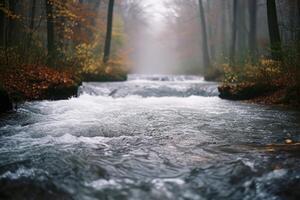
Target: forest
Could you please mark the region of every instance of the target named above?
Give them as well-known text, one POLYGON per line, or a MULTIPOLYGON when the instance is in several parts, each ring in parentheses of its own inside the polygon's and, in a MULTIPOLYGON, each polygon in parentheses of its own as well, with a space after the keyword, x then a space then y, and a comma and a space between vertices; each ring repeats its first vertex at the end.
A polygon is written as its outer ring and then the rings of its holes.
POLYGON ((75 94, 78 86, 83 81, 119 81, 126 80, 126 74, 148 65, 159 72, 169 65, 170 70, 165 73, 205 75, 206 80, 223 82, 220 87, 221 97, 237 100, 245 100, 263 96, 259 101, 270 103, 299 104, 299 34, 299 18, 300 3, 294 0, 276 1, 255 0, 247 1, 216 0, 210 1, 180 0, 172 0, 163 2, 166 10, 159 19, 163 27, 156 36, 150 36, 151 22, 147 18, 156 18, 154 13, 149 14, 143 1, 130 0, 126 1, 108 1, 94 0, 84 1, 28 0, 24 1, 14 0, 2 0, 0 20, 1 26, 0 35, 0 45, 1 87, 14 102, 26 100, 66 98, 75 94), (152 45, 152 50, 147 49, 147 40, 157 40, 164 39, 160 46, 152 45), (138 54, 144 51, 144 55, 153 53, 152 58, 143 60, 143 55, 138 54), (153 49, 163 49, 160 57, 154 54, 153 49), (157 60, 153 64, 148 60, 157 60))
POLYGON ((54 0, 46 1, 41 0, 10 1, 1 1, 1 24, 0 37, 1 55, 0 59, 2 88, 7 89, 10 97, 15 101, 46 99, 57 99, 70 97, 77 93, 78 85, 85 80, 98 80, 102 81, 115 80, 124 80, 126 76, 126 71, 125 66, 126 60, 126 51, 124 47, 125 39, 123 21, 121 15, 121 10, 115 13, 114 33, 112 30, 112 18, 114 1, 109 2, 103 1, 59 1, 54 0))
POLYGON ((151 200, 254 199, 291 200, 300 199, 300 156, 300 0, 0 0, 0 199, 20 200, 55 199, 94 200, 98 199, 151 200))

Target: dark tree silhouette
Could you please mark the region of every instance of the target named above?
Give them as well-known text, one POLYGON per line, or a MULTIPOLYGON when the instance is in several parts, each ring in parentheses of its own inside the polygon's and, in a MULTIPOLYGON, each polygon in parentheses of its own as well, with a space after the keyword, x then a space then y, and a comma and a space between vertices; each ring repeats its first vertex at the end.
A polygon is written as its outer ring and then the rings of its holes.
POLYGON ((236 47, 237 31, 237 15, 238 1, 236 0, 234 0, 233 5, 233 15, 232 32, 232 38, 230 52, 230 64, 231 66, 235 65, 235 57, 236 47))
POLYGON ((203 4, 202 0, 199 0, 199 8, 201 21, 202 35, 203 54, 203 58, 204 68, 208 68, 210 65, 210 60, 208 44, 207 30, 206 25, 206 20, 204 10, 203 4))
POLYGON ((227 0, 223 0, 221 1, 222 15, 221 26, 222 26, 221 30, 222 40, 222 53, 225 55, 227 55, 228 51, 227 50, 227 40, 226 38, 227 28, 226 24, 227 20, 226 21, 227 16, 226 3, 229 3, 225 1, 227 0))
MULTIPOLYGON (((13 45, 13 44, 15 41, 14 35, 15 33, 16 24, 16 20, 15 20, 11 18, 9 18, 8 21, 7 29, 6 40, 6 44, 9 46, 13 45)), ((9 9, 11 13, 16 14, 16 5, 17 1, 15 0, 10 0, 9 3, 9 9)))
MULTIPOLYGON (((298 25, 300 28, 300 1, 297 1, 298 17, 298 25)), ((298 30, 298 37, 299 35, 298 40, 300 40, 300 30, 298 30)))
MULTIPOLYGON (((0 46, 3 46, 4 44, 4 37, 5 33, 4 35, 5 27, 5 14, 3 10, 1 8, 0 11, 0 46)), ((0 0, 0 7, 3 8, 5 7, 5 0, 0 0)))
POLYGON ((267 0, 267 13, 268 17, 269 35, 271 44, 271 48, 272 58, 276 60, 282 60, 281 43, 280 33, 279 30, 276 6, 276 1, 274 0, 267 0))
POLYGON ((30 29, 33 30, 34 29, 34 25, 35 13, 36 9, 35 11, 36 4, 36 0, 32 0, 31 10, 30 21, 30 29))
POLYGON ((249 22, 250 26, 249 37, 249 51, 252 63, 255 62, 257 53, 257 16, 257 0, 250 0, 249 3, 249 22))
POLYGON ((55 50, 55 46, 54 29, 53 12, 53 8, 52 4, 50 0, 45 0, 46 6, 47 24, 47 44, 48 56, 47 63, 49 66, 53 66, 54 64, 55 50))
POLYGON ((111 43, 112 37, 113 19, 114 4, 114 0, 109 0, 108 12, 107 19, 107 24, 106 37, 105 42, 104 53, 103 62, 106 63, 109 61, 110 55, 111 43))
POLYGON ((36 8, 35 10, 36 4, 36 0, 32 0, 31 9, 30 18, 30 22, 29 26, 30 32, 28 38, 28 46, 30 49, 32 37, 34 29, 35 22, 34 19, 35 21, 36 8))
MULTIPOLYGON (((237 43, 238 51, 235 53, 238 54, 237 58, 243 59, 245 57, 247 45, 247 33, 248 35, 246 24, 246 16, 247 8, 246 1, 242 0, 239 0, 237 3, 237 15, 236 19, 237 27, 236 25, 237 33, 237 43)), ((254 0, 250 0, 252 1, 254 0)))

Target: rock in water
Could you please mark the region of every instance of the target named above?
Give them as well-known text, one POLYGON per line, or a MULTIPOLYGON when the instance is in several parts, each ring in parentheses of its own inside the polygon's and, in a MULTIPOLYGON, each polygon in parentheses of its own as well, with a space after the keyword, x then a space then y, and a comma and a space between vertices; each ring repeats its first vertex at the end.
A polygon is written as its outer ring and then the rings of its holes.
POLYGON ((13 109, 13 106, 8 94, 0 85, 0 113, 6 112, 13 109))
POLYGON ((285 142, 287 144, 292 144, 294 142, 290 139, 286 139, 285 142))

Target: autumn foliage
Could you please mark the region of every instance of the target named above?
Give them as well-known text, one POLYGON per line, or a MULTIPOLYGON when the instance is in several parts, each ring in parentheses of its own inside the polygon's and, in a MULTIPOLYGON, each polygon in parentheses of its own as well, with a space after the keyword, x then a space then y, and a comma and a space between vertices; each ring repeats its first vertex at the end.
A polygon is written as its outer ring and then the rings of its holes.
POLYGON ((47 99, 52 95, 48 93, 52 90, 58 90, 63 88, 67 90, 73 88, 77 90, 77 80, 75 75, 69 71, 63 70, 56 70, 45 66, 27 65, 18 67, 1 70, 0 77, 2 83, 4 88, 8 91, 10 96, 16 101, 25 100, 36 100, 47 99))
POLYGON ((106 29, 107 1, 52 0, 37 0, 33 1, 25 1, 0 3, 0 23, 6 24, 1 28, 0 45, 0 84, 9 94, 14 101, 49 99, 68 97, 75 95, 80 81, 108 81, 125 80, 127 71, 126 67, 127 59, 127 50, 124 48, 126 40, 123 21, 120 12, 116 11, 112 36, 111 60, 105 64, 102 61, 106 29), (53 28, 52 36, 49 36, 49 20, 53 28), (50 53, 49 43, 53 45, 50 53), (48 62, 51 57, 51 64, 48 62), (47 8, 51 7, 51 12, 47 8))
POLYGON ((300 106, 300 71, 298 67, 293 65, 290 66, 283 62, 276 61, 269 59, 261 59, 258 63, 254 65, 247 62, 244 66, 232 68, 227 64, 223 64, 223 69, 224 79, 223 83, 219 88, 222 98, 237 100, 249 100, 252 102, 266 104, 278 104, 287 105, 300 106))

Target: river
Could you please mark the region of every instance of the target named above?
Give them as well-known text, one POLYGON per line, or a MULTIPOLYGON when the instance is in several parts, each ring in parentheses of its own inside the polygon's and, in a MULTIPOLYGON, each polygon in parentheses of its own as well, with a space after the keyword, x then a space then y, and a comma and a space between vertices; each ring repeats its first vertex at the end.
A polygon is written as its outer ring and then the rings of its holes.
POLYGON ((272 107, 222 100, 218 97, 217 84, 204 81, 201 77, 192 76, 140 75, 130 75, 128 82, 114 83, 84 83, 79 92, 79 97, 61 101, 42 101, 25 103, 15 112, 0 117, 0 199, 61 199, 90 200, 97 199, 120 200, 124 199, 163 200, 242 199, 248 200, 261 199, 300 199, 300 148, 296 145, 283 145, 286 138, 300 142, 300 112, 277 107, 272 107))

